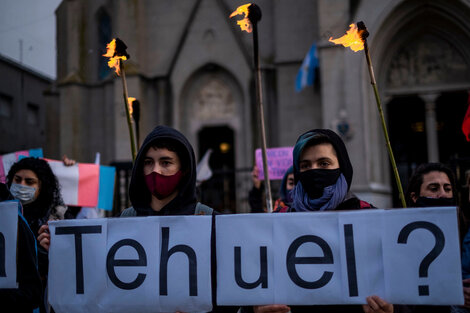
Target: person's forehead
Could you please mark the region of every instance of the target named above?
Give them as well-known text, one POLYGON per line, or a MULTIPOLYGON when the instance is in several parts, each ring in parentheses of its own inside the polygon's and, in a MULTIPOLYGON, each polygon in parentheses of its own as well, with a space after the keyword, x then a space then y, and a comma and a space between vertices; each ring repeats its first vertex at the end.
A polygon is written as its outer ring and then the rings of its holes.
POLYGON ((169 157, 174 158, 178 158, 177 153, 166 148, 162 148, 150 147, 147 152, 145 156, 148 157, 152 158, 169 157))
POLYGON ((332 157, 336 158, 336 155, 335 150, 332 144, 327 142, 323 143, 320 143, 315 145, 309 146, 304 149, 303 150, 301 154, 301 160, 308 155, 315 155, 315 157, 328 157, 332 158, 332 157))
POLYGON ((34 179, 38 180, 38 178, 34 171, 27 169, 21 169, 15 173, 15 176, 18 176, 24 179, 34 179))
POLYGON ((450 184, 450 182, 449 178, 445 172, 436 171, 432 171, 423 175, 423 185, 426 184, 426 185, 435 183, 446 184, 450 184))

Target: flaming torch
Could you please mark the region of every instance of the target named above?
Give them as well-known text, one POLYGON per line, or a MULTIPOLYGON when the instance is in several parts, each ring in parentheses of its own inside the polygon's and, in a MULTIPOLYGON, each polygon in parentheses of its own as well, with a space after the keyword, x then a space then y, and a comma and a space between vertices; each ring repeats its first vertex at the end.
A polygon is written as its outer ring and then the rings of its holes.
POLYGON ((345 47, 350 47, 354 51, 364 50, 366 58, 371 81, 380 117, 389 157, 392 164, 393 171, 399 192, 399 195, 403 208, 406 208, 406 204, 402 186, 392 149, 384 117, 383 111, 372 64, 367 41, 369 33, 363 21, 357 23, 357 27, 355 24, 351 24, 349 29, 345 35, 337 39, 330 37, 329 41, 337 44, 341 44, 345 47))
POLYGON ((123 88, 123 93, 125 108, 130 138, 132 156, 133 162, 136 157, 136 148, 133 129, 129 110, 127 85, 126 80, 125 73, 122 61, 124 61, 131 57, 126 53, 127 46, 118 38, 114 38, 107 46, 107 52, 102 56, 109 57, 108 66, 111 68, 115 68, 116 73, 119 77, 121 73, 123 88))
POLYGON ((258 35, 257 24, 261 19, 262 15, 261 10, 255 3, 249 3, 238 7, 235 11, 230 14, 230 18, 237 15, 243 14, 244 18, 236 23, 240 26, 241 30, 249 33, 253 32, 253 48, 254 66, 256 73, 255 78, 258 109, 262 144, 262 150, 263 166, 265 181, 265 185, 266 203, 268 212, 272 212, 272 201, 271 188, 268 171, 266 147, 266 135, 264 117, 262 92, 261 71, 259 63, 258 35))

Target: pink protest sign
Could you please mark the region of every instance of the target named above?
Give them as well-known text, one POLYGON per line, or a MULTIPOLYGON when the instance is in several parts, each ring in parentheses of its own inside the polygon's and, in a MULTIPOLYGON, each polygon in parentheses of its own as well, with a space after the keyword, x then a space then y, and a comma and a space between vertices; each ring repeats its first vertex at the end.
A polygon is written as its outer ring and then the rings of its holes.
MULTIPOLYGON (((293 163, 293 158, 292 153, 293 151, 293 147, 281 147, 277 148, 271 148, 267 149, 267 155, 269 175, 269 180, 275 180, 282 179, 286 171, 293 163)), ((256 164, 259 170, 259 179, 264 180, 264 176, 263 163, 262 158, 261 149, 256 149, 255 154, 256 164)))

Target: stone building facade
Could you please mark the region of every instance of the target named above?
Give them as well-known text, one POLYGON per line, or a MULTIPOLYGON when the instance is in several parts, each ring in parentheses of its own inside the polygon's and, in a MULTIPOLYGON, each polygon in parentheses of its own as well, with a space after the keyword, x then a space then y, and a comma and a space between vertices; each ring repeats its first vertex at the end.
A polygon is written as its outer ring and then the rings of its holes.
MULTIPOLYGON (((54 124, 53 120, 57 117, 56 113, 52 111, 47 101, 48 97, 43 94, 51 92, 52 79, 34 71, 6 57, 0 56, 0 155, 16 151, 34 148, 46 147, 48 140, 54 138, 51 135, 52 130, 49 126, 54 124)), ((48 149, 43 152, 50 152, 48 149)))
MULTIPOLYGON (((334 129, 344 137, 355 171, 352 191, 381 207, 392 207, 394 183, 364 54, 328 42, 329 37, 341 37, 353 22, 364 21, 370 32, 369 43, 372 60, 401 176, 404 182, 417 164, 429 161, 452 162, 470 157, 470 147, 459 130, 467 105, 467 92, 470 84, 470 2, 462 0, 348 0, 258 0, 263 16, 259 24, 260 52, 268 146, 273 147, 293 145, 300 134, 308 129, 325 127, 334 129), (314 41, 318 46, 319 66, 315 83, 299 92, 294 89, 295 78, 305 55, 314 41)), ((129 136, 125 119, 121 79, 106 67, 106 61, 102 56, 107 42, 117 36, 126 43, 131 57, 125 64, 129 95, 138 98, 141 104, 140 132, 143 136, 158 124, 170 125, 182 131, 193 144, 198 160, 209 147, 214 150, 212 164, 220 173, 231 173, 230 179, 211 184, 223 196, 208 198, 217 209, 226 209, 239 212, 247 212, 246 197, 250 184, 249 169, 253 166, 254 151, 260 144, 255 102, 251 35, 240 31, 235 20, 227 16, 244 2, 224 0, 120 0, 64 0, 56 11, 58 48, 56 92, 48 100, 59 112, 57 155, 66 153, 81 161, 92 161, 96 152, 101 152, 103 163, 130 160, 129 136), (225 203, 221 208, 217 201, 225 203)))

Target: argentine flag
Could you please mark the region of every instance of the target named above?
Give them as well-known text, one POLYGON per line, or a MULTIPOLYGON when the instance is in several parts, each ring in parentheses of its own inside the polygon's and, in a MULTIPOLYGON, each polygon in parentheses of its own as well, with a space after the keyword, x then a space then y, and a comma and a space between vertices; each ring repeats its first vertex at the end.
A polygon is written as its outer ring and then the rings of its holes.
POLYGON ((297 75, 296 80, 295 86, 297 92, 300 92, 305 86, 309 86, 313 85, 315 78, 315 70, 319 65, 319 63, 316 44, 314 43, 305 57, 297 75))

